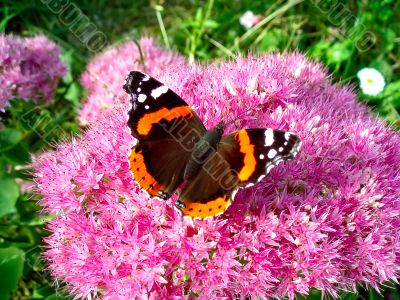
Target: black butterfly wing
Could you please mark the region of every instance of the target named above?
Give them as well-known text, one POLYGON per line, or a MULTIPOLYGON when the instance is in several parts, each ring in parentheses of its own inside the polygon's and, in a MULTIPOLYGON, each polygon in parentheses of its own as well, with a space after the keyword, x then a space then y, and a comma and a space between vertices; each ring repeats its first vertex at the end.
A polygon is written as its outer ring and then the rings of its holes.
POLYGON ((182 182, 184 170, 195 144, 206 130, 201 121, 191 108, 177 94, 155 79, 144 73, 135 71, 129 73, 125 81, 124 89, 130 96, 132 107, 129 113, 128 125, 133 136, 138 139, 138 143, 132 148, 129 159, 131 172, 141 188, 147 191, 150 196, 157 196, 165 199, 170 197, 182 182))
POLYGON ((241 187, 259 181, 267 175, 273 167, 285 160, 293 159, 299 151, 301 146, 301 140, 294 134, 287 131, 274 130, 270 128, 252 129, 240 130, 223 137, 221 141, 221 147, 226 148, 230 147, 235 154, 235 157, 231 156, 227 157, 232 169, 236 172, 238 179, 238 185, 241 187), (239 155, 240 159, 236 160, 239 155))
POLYGON ((293 158, 299 151, 301 144, 300 139, 293 133, 269 129, 249 129, 238 131, 223 137, 217 148, 217 152, 212 155, 203 166, 199 173, 188 183, 182 191, 176 203, 176 207, 185 215, 202 219, 220 215, 228 208, 232 201, 238 188, 254 183, 260 180, 275 166, 282 161, 293 158))

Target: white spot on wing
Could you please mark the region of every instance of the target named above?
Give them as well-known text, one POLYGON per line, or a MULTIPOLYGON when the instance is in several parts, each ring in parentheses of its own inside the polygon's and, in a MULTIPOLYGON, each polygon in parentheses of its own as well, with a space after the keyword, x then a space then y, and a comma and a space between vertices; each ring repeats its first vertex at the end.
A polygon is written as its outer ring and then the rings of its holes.
POLYGON ((278 151, 281 152, 282 152, 284 148, 283 147, 279 147, 278 151))
POLYGON ((149 106, 147 105, 145 105, 145 109, 148 110, 149 108, 149 106))
POLYGON ((287 142, 292 134, 290 132, 286 132, 285 135, 285 140, 286 138, 287 142))
POLYGON ((142 103, 146 100, 147 96, 144 94, 139 94, 138 99, 138 101, 142 103))
POLYGON ((296 147, 297 148, 292 149, 291 153, 293 156, 294 157, 297 155, 300 150, 302 143, 303 142, 299 141, 296 147))
POLYGON ((152 89, 151 96, 156 99, 161 95, 167 92, 168 91, 168 87, 164 86, 166 85, 161 85, 161 86, 153 90, 152 89))
POLYGON ((233 201, 238 191, 238 189, 235 189, 232 193, 231 197, 232 201, 233 201))
POLYGON ((141 90, 141 88, 139 86, 137 89, 137 92, 140 92, 141 90))
POLYGON ((302 144, 301 140, 298 144, 297 148, 296 149, 296 154, 300 151, 302 144))
POLYGON ((232 201, 230 201, 227 205, 225 209, 225 211, 229 208, 232 203, 232 201))
POLYGON ((270 149, 270 151, 268 153, 268 158, 272 159, 276 156, 277 152, 275 149, 270 149))
POLYGON ((144 81, 148 81, 150 78, 150 76, 146 74, 143 74, 146 76, 141 80, 144 81))
POLYGON ((273 144, 274 140, 274 134, 272 129, 270 128, 266 130, 265 131, 265 142, 264 146, 271 146, 273 144))
POLYGON ((273 164, 269 164, 271 165, 268 165, 266 169, 266 173, 270 173, 268 172, 272 171, 270 170, 276 166, 273 164))
POLYGON ((262 154, 260 154, 259 157, 260 159, 264 159, 264 155, 262 154))
POLYGON ((263 174, 263 175, 260 176, 257 180, 257 182, 259 182, 264 178, 267 176, 263 174))

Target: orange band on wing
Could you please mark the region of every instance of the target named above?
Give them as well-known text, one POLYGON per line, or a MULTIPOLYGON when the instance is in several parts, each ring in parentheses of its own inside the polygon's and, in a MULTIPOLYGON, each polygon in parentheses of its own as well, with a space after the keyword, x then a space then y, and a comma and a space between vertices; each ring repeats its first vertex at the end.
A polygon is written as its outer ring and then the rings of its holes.
POLYGON ((187 106, 180 106, 170 109, 162 108, 154 112, 145 114, 138 122, 137 127, 137 132, 141 135, 148 135, 153 125, 157 123, 161 120, 164 119, 168 121, 181 117, 187 117, 188 115, 192 115, 191 109, 187 106))
POLYGON ((243 182, 248 180, 254 172, 256 167, 256 162, 254 154, 254 147, 255 146, 250 143, 250 139, 246 131, 247 130, 241 130, 236 133, 235 137, 238 142, 240 146, 240 152, 244 154, 244 164, 242 168, 239 173, 239 180, 243 182))
POLYGON ((213 217, 224 212, 228 208, 231 203, 231 198, 227 195, 222 196, 224 197, 219 197, 206 203, 198 203, 196 202, 184 201, 187 208, 181 209, 182 214, 194 218, 198 218, 203 219, 207 217, 213 217))
POLYGON ((158 192, 162 187, 147 171, 143 156, 141 151, 136 152, 134 146, 131 150, 129 159, 130 163, 130 168, 135 180, 139 185, 143 189, 147 191, 151 196, 158 196, 158 192))

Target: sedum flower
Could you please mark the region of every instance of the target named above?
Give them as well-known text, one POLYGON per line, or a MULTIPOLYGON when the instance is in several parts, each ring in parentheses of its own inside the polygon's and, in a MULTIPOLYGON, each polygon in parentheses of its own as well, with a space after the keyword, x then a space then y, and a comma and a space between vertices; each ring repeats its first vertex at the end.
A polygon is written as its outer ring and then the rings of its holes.
MULTIPOLYGON (((96 296, 102 299, 216 299, 284 297, 294 298, 296 292, 306 296, 312 287, 336 297, 341 290, 355 291, 357 283, 376 288, 384 281, 395 280, 399 273, 400 179, 397 160, 400 154, 400 136, 371 115, 366 107, 358 103, 349 88, 332 84, 323 68, 298 54, 251 56, 218 65, 184 67, 160 74, 158 78, 192 105, 208 129, 223 119, 229 122, 225 133, 241 128, 268 127, 295 132, 302 140, 303 146, 296 159, 282 163, 258 184, 239 191, 234 202, 222 216, 213 219, 197 220, 182 218, 174 208, 175 197, 167 201, 149 198, 139 189, 130 174, 127 155, 134 141, 126 125, 128 105, 126 100, 101 114, 81 138, 59 145, 56 151, 45 154, 35 162, 37 190, 43 196, 41 203, 45 211, 55 216, 48 226, 51 235, 45 240, 47 244, 46 258, 53 276, 64 281, 72 294, 78 297, 96 296)), ((105 79, 121 75, 108 72, 105 79)))
POLYGON ((59 78, 65 75, 67 70, 65 65, 60 59, 60 50, 55 43, 49 40, 44 36, 38 36, 31 38, 24 38, 12 35, 8 35, 0 34, 0 110, 4 109, 8 104, 9 100, 16 98, 20 98, 33 101, 42 100, 49 102, 52 98, 59 78))
POLYGON ((83 75, 81 82, 88 92, 87 98, 80 111, 79 121, 83 125, 87 125, 93 123, 105 111, 113 108, 118 98, 124 99, 126 95, 122 88, 121 82, 123 82, 127 73, 132 70, 142 70, 154 76, 159 76, 168 69, 174 68, 185 63, 184 58, 178 55, 165 50, 157 46, 153 39, 149 38, 140 38, 139 43, 144 57, 144 66, 141 62, 141 58, 139 48, 133 41, 129 41, 109 50, 97 57, 88 65, 87 69, 83 75))
POLYGON ((374 96, 382 92, 385 86, 385 80, 382 74, 377 70, 373 68, 364 68, 359 71, 358 70, 357 77, 359 78, 360 82, 360 87, 364 94, 374 96))
POLYGON ((247 11, 240 17, 239 22, 245 29, 249 29, 253 27, 255 25, 261 20, 260 16, 256 15, 251 11, 247 11))

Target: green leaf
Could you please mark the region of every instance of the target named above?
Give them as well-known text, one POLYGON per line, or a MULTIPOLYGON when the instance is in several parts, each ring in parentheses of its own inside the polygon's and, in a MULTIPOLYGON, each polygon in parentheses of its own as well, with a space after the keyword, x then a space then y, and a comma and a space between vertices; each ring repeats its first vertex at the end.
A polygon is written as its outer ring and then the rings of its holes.
POLYGON ((2 178, 4 179, 0 179, 0 217, 12 212, 15 210, 15 205, 17 200, 19 196, 19 188, 17 184, 14 179, 10 178, 2 178))
POLYGON ((343 300, 355 300, 360 296, 356 293, 352 293, 344 292, 344 293, 340 295, 340 299, 343 300))
POLYGON ((201 7, 197 9, 196 12, 194 20, 199 21, 203 18, 203 10, 201 7))
POLYGON ((273 29, 269 31, 268 31, 262 39, 262 40, 259 47, 261 51, 275 51, 279 49, 279 45, 281 41, 281 39, 284 34, 281 30, 277 29, 273 29))
POLYGON ((45 300, 57 300, 62 299, 64 298, 60 298, 58 294, 59 293, 55 293, 45 298, 45 300))
POLYGON ((306 296, 305 296, 298 294, 296 296, 297 299, 302 300, 306 300, 304 299, 311 300, 320 300, 321 298, 321 291, 320 291, 316 289, 311 289, 308 295, 306 296))
POLYGON ((66 75, 62 78, 62 82, 66 84, 71 84, 73 81, 73 77, 71 73, 71 68, 74 64, 75 63, 74 58, 74 51, 71 49, 67 51, 68 50, 63 49, 63 50, 61 53, 61 60, 68 66, 67 70, 68 70, 66 75))
POLYGON ((71 299, 71 300, 74 298, 69 296, 64 295, 64 293, 59 291, 56 292, 58 293, 54 293, 54 294, 49 296, 44 299, 47 300, 66 300, 71 299))
POLYGON ((214 29, 219 27, 219 23, 211 19, 207 19, 206 21, 205 19, 204 26, 204 27, 214 29))
POLYGON ((6 6, 3 12, 4 14, 2 20, 0 22, 0 32, 2 32, 4 31, 6 27, 8 22, 13 18, 15 17, 15 14, 8 14, 8 9, 6 6))
POLYGON ((386 28, 384 32, 385 32, 384 35, 385 43, 384 41, 385 51, 388 52, 392 51, 395 46, 395 42, 394 42, 396 39, 396 32, 388 28, 386 28))
POLYGON ((0 299, 10 299, 10 293, 17 288, 17 285, 21 277, 23 269, 24 261, 24 252, 17 248, 10 247, 8 248, 0 249, 0 274, 4 275, 0 281, 0 299))
POLYGON ((79 103, 81 96, 81 90, 80 86, 76 83, 75 82, 70 85, 66 94, 65 93, 65 98, 77 106, 79 105, 79 103))
POLYGON ((378 292, 374 289, 371 287, 370 289, 369 287, 368 294, 368 299, 371 300, 378 300, 382 299, 382 295, 378 294, 378 292))
POLYGON ((54 290, 49 286, 41 286, 38 288, 33 289, 32 298, 37 299, 42 299, 54 295, 54 290))
POLYGON ((328 49, 327 54, 328 63, 331 64, 338 64, 351 58, 352 52, 352 42, 348 40, 347 40, 343 42, 336 42, 332 47, 328 49))
POLYGON ((3 157, 1 155, 0 157, 0 179, 6 172, 6 163, 3 157))
MULTIPOLYGON (((18 168, 16 171, 15 168, 11 174, 13 178, 19 178, 25 180, 32 180, 33 178, 33 174, 32 176, 33 171, 32 168, 27 167, 23 168, 18 168)), ((1 161, 0 163, 0 168, 1 166, 1 161)))
POLYGON ((12 148, 20 142, 22 138, 22 133, 18 130, 10 128, 6 128, 0 132, 0 152, 3 152, 8 150, 12 148))
POLYGON ((398 80, 387 85, 384 90, 382 95, 383 101, 383 105, 392 105, 395 109, 400 109, 400 80, 398 80))
POLYGON ((30 163, 30 155, 26 145, 21 143, 20 143, 11 149, 7 151, 3 152, 4 157, 11 163, 15 165, 26 165, 30 163))
POLYGON ((323 40, 322 40, 315 43, 310 47, 308 51, 311 57, 315 59, 319 59, 323 58, 325 54, 331 46, 331 42, 323 40))

